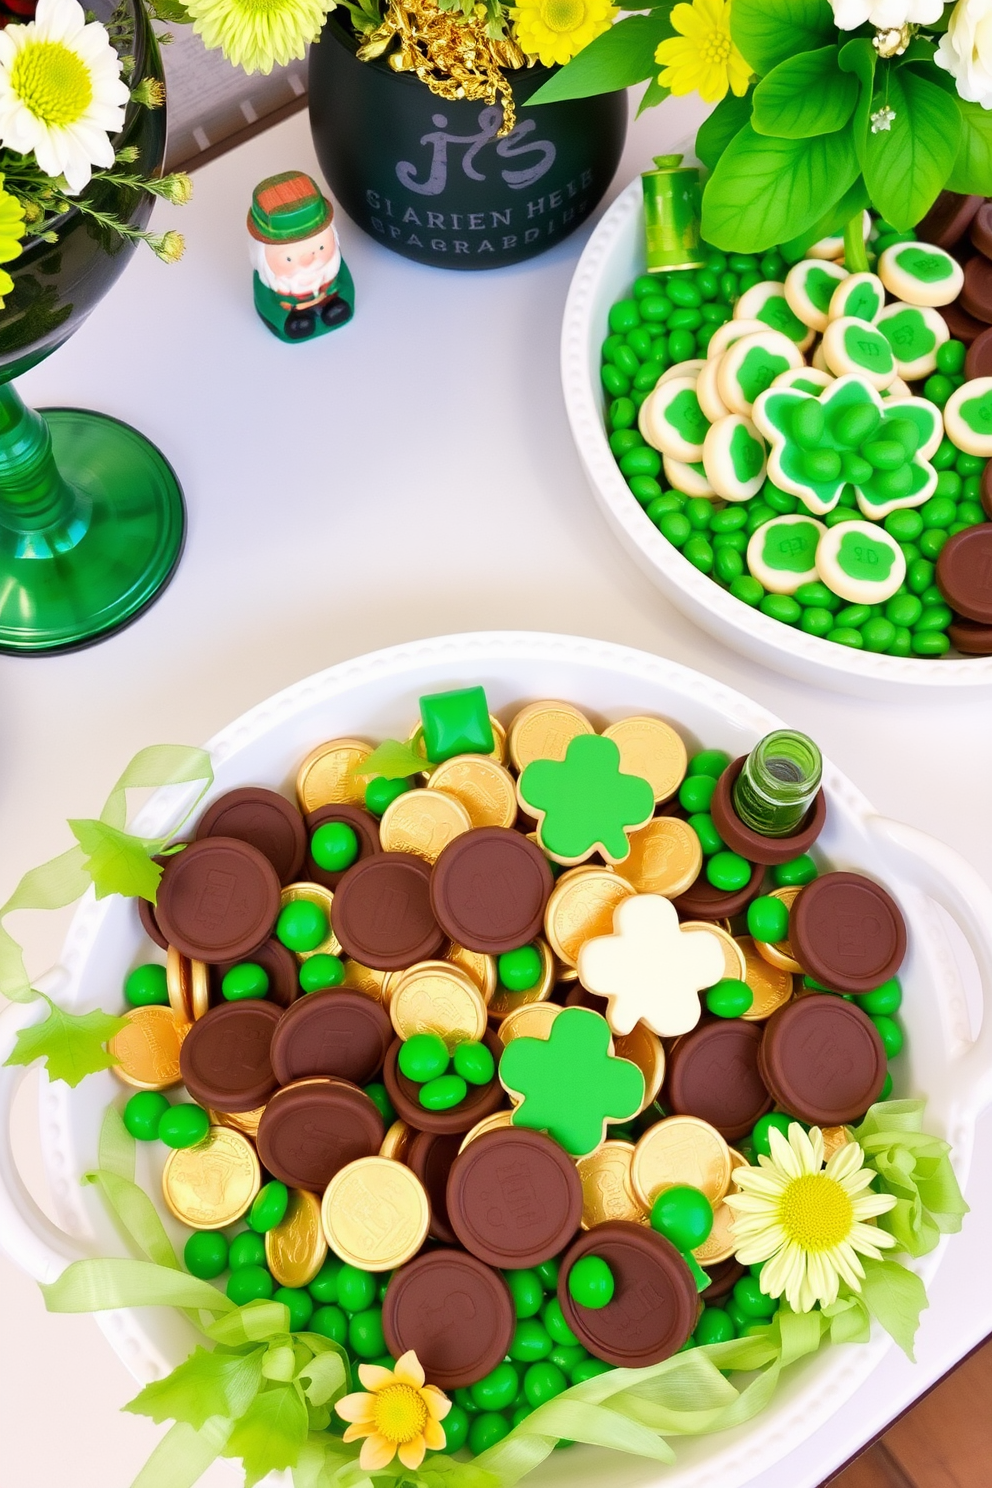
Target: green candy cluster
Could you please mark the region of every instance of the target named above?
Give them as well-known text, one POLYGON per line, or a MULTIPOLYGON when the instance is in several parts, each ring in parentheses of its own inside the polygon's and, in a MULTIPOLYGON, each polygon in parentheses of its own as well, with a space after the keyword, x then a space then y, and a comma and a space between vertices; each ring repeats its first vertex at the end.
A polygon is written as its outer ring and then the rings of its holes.
POLYGON ((480 1086, 488 1084, 495 1076, 495 1060, 487 1046, 480 1042, 467 1040, 457 1044, 450 1053, 442 1039, 434 1033, 413 1034, 401 1045, 397 1061, 400 1073, 420 1087, 417 1098, 425 1109, 439 1111, 450 1109, 460 1104, 466 1097, 469 1085, 480 1086))

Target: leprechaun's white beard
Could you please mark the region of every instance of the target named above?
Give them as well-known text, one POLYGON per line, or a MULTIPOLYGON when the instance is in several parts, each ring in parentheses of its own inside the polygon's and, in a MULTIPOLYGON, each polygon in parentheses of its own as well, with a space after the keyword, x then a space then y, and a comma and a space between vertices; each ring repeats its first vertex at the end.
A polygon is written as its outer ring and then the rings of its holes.
POLYGON ((322 260, 298 269, 294 273, 283 274, 273 271, 268 262, 265 251, 265 245, 257 240, 251 239, 251 255, 253 266, 264 284, 276 292, 302 298, 314 297, 337 277, 341 263, 340 248, 336 245, 331 260, 322 260))

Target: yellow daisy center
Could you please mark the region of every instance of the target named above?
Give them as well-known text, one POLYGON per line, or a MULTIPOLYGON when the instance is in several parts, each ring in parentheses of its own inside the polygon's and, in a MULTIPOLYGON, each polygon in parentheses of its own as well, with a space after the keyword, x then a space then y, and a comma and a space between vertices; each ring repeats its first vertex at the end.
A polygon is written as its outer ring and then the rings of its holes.
POLYGON ((550 31, 562 34, 573 32, 581 25, 585 17, 585 9, 584 0, 546 0, 541 9, 541 18, 550 31))
POLYGON ((714 28, 707 36, 701 47, 701 55, 706 62, 715 65, 725 65, 731 55, 732 43, 729 32, 714 28))
POLYGON ((428 1420, 428 1411, 421 1394, 414 1386, 406 1384, 392 1384, 376 1392, 373 1418, 376 1431, 389 1441, 401 1444, 411 1441, 421 1434, 428 1420))
POLYGON ((11 88, 32 114, 47 126, 57 128, 75 123, 85 114, 93 99, 93 89, 90 71, 79 55, 59 41, 31 41, 18 52, 11 74, 11 88))
POLYGON ((778 1207, 778 1219, 787 1237, 804 1251, 813 1252, 828 1250, 848 1237, 853 1224, 854 1216, 851 1198, 839 1182, 822 1172, 803 1175, 790 1181, 782 1193, 778 1207))

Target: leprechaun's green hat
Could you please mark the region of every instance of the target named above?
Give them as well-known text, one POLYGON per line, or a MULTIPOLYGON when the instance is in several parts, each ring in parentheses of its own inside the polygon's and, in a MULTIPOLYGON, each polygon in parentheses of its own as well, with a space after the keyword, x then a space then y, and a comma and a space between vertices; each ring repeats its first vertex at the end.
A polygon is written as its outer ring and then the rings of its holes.
POLYGON ((295 242, 308 238, 322 231, 333 219, 333 207, 310 177, 298 171, 289 171, 265 179, 254 189, 247 224, 249 233, 258 240, 267 243, 295 242))

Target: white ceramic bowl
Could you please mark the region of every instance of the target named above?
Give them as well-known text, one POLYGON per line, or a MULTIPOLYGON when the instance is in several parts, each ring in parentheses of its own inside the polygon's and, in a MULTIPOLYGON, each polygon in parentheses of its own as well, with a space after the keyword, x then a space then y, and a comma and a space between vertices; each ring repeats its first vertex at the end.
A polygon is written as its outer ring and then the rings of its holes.
POLYGON ((566 304, 561 342, 561 370, 567 412, 582 464, 596 499, 621 542, 672 603, 696 623, 733 648, 788 675, 840 691, 876 698, 882 689, 992 688, 992 657, 944 659, 899 658, 853 650, 801 632, 746 606, 694 567, 656 529, 629 490, 609 447, 603 419, 604 396, 600 379, 601 348, 608 331, 608 312, 645 269, 642 218, 642 190, 639 177, 624 190, 598 225, 576 267, 566 304))
MULTIPOLYGON (((268 700, 225 729, 209 745, 216 773, 213 795, 250 783, 291 791, 298 763, 317 742, 334 736, 403 737, 416 718, 420 694, 462 685, 484 684, 493 709, 506 721, 523 702, 546 696, 575 700, 599 726, 636 711, 662 715, 676 723, 691 747, 710 746, 741 754, 779 722, 759 705, 697 673, 646 653, 582 639, 515 632, 443 638, 396 647, 336 666, 268 700)), ((959 1178, 967 1173, 976 1116, 992 1096, 992 1017, 985 1017, 977 1040, 972 1042, 966 997, 935 901, 959 923, 977 962, 985 998, 992 1005, 992 895, 974 872, 941 843, 876 815, 854 785, 828 762, 823 775, 830 808, 821 850, 832 865, 875 874, 897 898, 912 929, 903 976, 908 1049, 898 1074, 902 1092, 928 1095, 928 1127, 951 1140, 959 1178)), ((830 1348, 788 1373, 772 1406, 753 1422, 717 1437, 677 1442, 678 1464, 672 1468, 592 1449, 554 1455, 533 1477, 534 1488, 661 1484, 674 1488, 738 1488, 797 1446, 863 1383, 890 1342, 883 1333, 864 1346, 830 1348)), ((109 1073, 88 1078, 74 1091, 62 1084, 43 1085, 40 1112, 41 1141, 61 1228, 48 1223, 28 1196, 13 1164, 9 1134, 11 1103, 21 1070, 0 1067, 0 1242, 24 1270, 47 1282, 78 1256, 121 1254, 121 1244, 92 1187, 80 1187, 80 1176, 95 1165, 101 1113, 122 1089, 109 1073)), ((98 902, 90 894, 74 916, 62 963, 44 983, 66 1008, 113 1007, 127 970, 149 954, 133 904, 112 897, 98 902)), ((110 1343, 139 1381, 160 1377, 188 1354, 195 1338, 181 1315, 157 1309, 103 1313, 98 1319, 110 1343)), ((150 837, 167 833, 177 819, 176 794, 157 793, 134 826, 150 837)), ((17 1030, 39 1017, 38 1005, 12 1005, 0 1018, 0 1062, 10 1053, 17 1030)), ((155 1196, 163 1155, 158 1144, 139 1144, 139 1180, 155 1196)), ((938 1250, 920 1268, 929 1279, 941 1259, 938 1250)), ((186 1234, 162 1211, 176 1242, 186 1234)))

